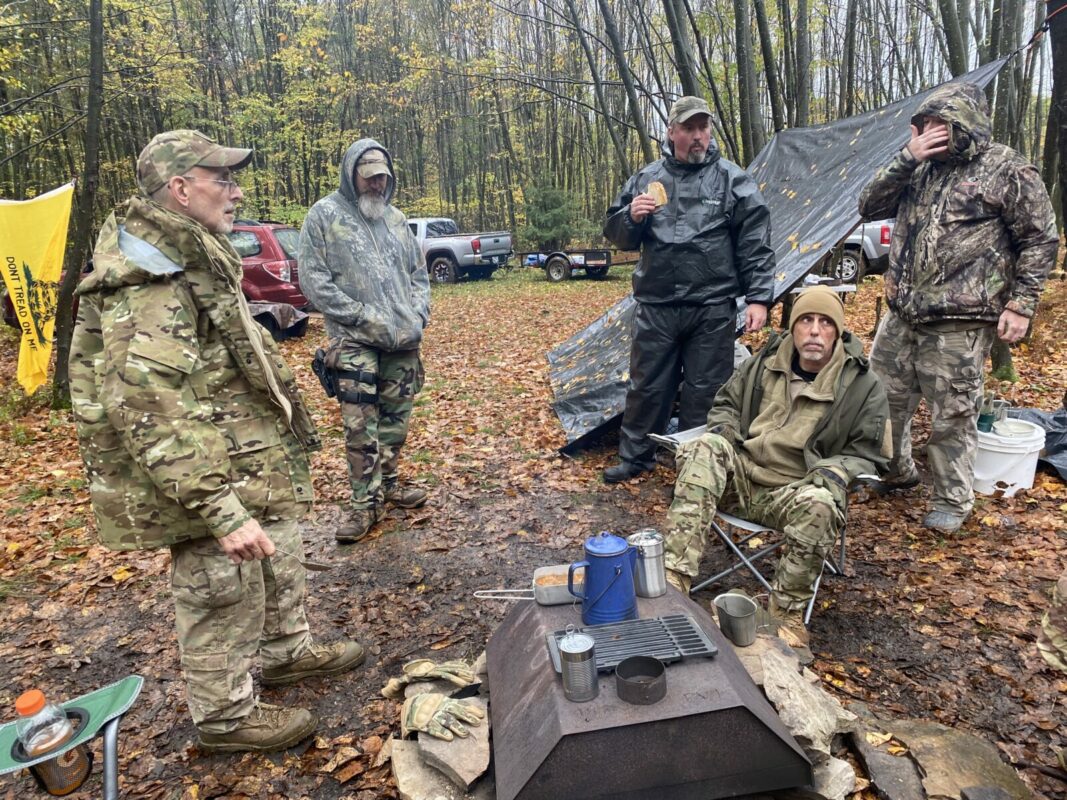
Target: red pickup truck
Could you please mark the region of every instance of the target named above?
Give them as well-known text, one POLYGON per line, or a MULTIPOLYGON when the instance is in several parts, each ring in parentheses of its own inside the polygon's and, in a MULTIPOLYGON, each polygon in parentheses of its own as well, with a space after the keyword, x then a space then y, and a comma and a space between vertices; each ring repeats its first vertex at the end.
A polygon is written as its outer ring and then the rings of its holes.
POLYGON ((290 226, 279 223, 237 219, 228 238, 242 259, 243 271, 242 289, 249 302, 285 303, 300 309, 306 309, 311 305, 300 289, 297 258, 299 231, 290 226))

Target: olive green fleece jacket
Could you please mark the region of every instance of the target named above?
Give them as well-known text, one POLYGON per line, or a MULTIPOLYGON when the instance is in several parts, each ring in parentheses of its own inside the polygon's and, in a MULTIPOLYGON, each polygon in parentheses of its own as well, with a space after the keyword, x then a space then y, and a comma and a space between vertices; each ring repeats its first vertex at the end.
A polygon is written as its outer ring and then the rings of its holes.
POLYGON ((751 468, 750 478, 761 485, 778 486, 798 480, 820 468, 831 469, 848 484, 859 475, 885 472, 890 456, 891 440, 887 433, 889 410, 885 390, 876 375, 871 371, 860 342, 847 330, 835 347, 835 356, 808 388, 801 392, 794 404, 789 398, 789 375, 794 347, 791 335, 773 335, 761 351, 742 364, 717 394, 708 416, 708 429, 725 437, 751 468))

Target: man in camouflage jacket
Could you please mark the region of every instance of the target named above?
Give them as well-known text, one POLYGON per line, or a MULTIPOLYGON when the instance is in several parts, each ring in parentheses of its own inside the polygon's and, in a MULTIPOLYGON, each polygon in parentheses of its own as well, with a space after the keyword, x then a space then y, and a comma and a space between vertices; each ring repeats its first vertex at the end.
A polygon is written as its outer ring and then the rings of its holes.
POLYGON ((413 402, 425 379, 418 349, 429 317, 429 280, 422 254, 402 212, 390 204, 396 187, 391 156, 377 141, 368 138, 354 142, 343 157, 340 170, 340 189, 317 202, 308 213, 301 231, 299 251, 302 290, 324 317, 330 344, 325 360, 341 406, 352 496, 350 519, 336 531, 337 542, 348 543, 362 539, 383 515, 386 502, 406 509, 423 505, 428 497, 423 489, 399 486, 398 478, 399 452, 406 439, 413 402))
POLYGON ((911 453, 911 419, 920 400, 925 398, 931 412, 932 428, 927 448, 933 488, 932 510, 924 517, 924 526, 949 534, 959 529, 973 507, 973 472, 977 446, 977 406, 982 392, 984 362, 996 334, 1010 344, 1025 336, 1046 276, 1055 260, 1058 242, 1054 213, 1037 169, 1010 148, 991 142, 991 125, 984 94, 976 85, 949 84, 930 94, 912 118, 912 139, 862 191, 858 211, 866 219, 896 217, 884 289, 890 310, 878 331, 870 362, 886 385, 891 411, 894 451, 885 489, 908 489, 920 481, 911 453))
POLYGON ((279 707, 256 702, 250 668, 258 651, 265 684, 286 684, 305 677, 340 673, 363 662, 363 647, 351 641, 325 646, 312 642, 304 610, 305 580, 302 543, 297 521, 313 499, 307 453, 319 447, 318 437, 291 373, 267 335, 253 322, 240 288, 242 262, 227 240, 241 193, 231 174, 251 161, 252 150, 222 147, 198 131, 179 130, 157 135, 141 153, 136 167, 140 193, 116 210, 104 224, 94 251, 94 270, 83 278, 70 362, 70 384, 76 425, 101 540, 113 550, 170 547, 176 624, 190 711, 205 750, 282 750, 310 734, 317 721, 308 709, 279 707))
POLYGON ((708 432, 677 450, 678 475, 666 525, 665 560, 668 581, 685 593, 698 572, 710 525, 718 508, 782 530, 787 540, 772 581, 771 612, 805 644, 804 610, 813 596, 813 584, 821 573, 823 560, 838 537, 847 511, 847 487, 857 476, 882 470, 889 458, 888 407, 883 387, 864 359, 862 345, 844 326, 844 308, 837 294, 827 287, 813 287, 802 292, 794 302, 788 335, 772 337, 760 352, 744 362, 716 395, 707 419, 708 432))

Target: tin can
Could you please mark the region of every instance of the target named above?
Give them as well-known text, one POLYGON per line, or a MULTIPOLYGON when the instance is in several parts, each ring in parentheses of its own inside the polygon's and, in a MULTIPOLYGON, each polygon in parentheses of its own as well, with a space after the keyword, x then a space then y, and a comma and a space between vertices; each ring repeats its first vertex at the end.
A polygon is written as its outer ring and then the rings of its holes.
POLYGON ((651 598, 663 595, 666 591, 667 586, 665 574, 664 549, 664 540, 662 535, 654 529, 648 528, 637 531, 627 538, 628 543, 637 549, 637 559, 635 569, 635 584, 637 596, 651 598))
POLYGON ((558 646, 560 657, 564 696, 572 702, 585 702, 598 697, 599 686, 595 655, 595 641, 590 635, 568 629, 567 633, 559 640, 558 646))

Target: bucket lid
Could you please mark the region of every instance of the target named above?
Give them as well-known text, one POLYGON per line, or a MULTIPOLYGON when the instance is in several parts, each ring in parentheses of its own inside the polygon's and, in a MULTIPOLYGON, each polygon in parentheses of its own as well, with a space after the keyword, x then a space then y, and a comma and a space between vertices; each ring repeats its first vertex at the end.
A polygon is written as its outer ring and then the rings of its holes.
POLYGON ((992 428, 993 432, 999 436, 1008 437, 1025 437, 1034 435, 1034 425, 1023 420, 1009 419, 994 421, 992 428))
POLYGON ((618 555, 626 551, 629 546, 625 540, 607 531, 603 531, 598 534, 590 537, 586 540, 584 546, 587 553, 596 556, 611 556, 618 555))

